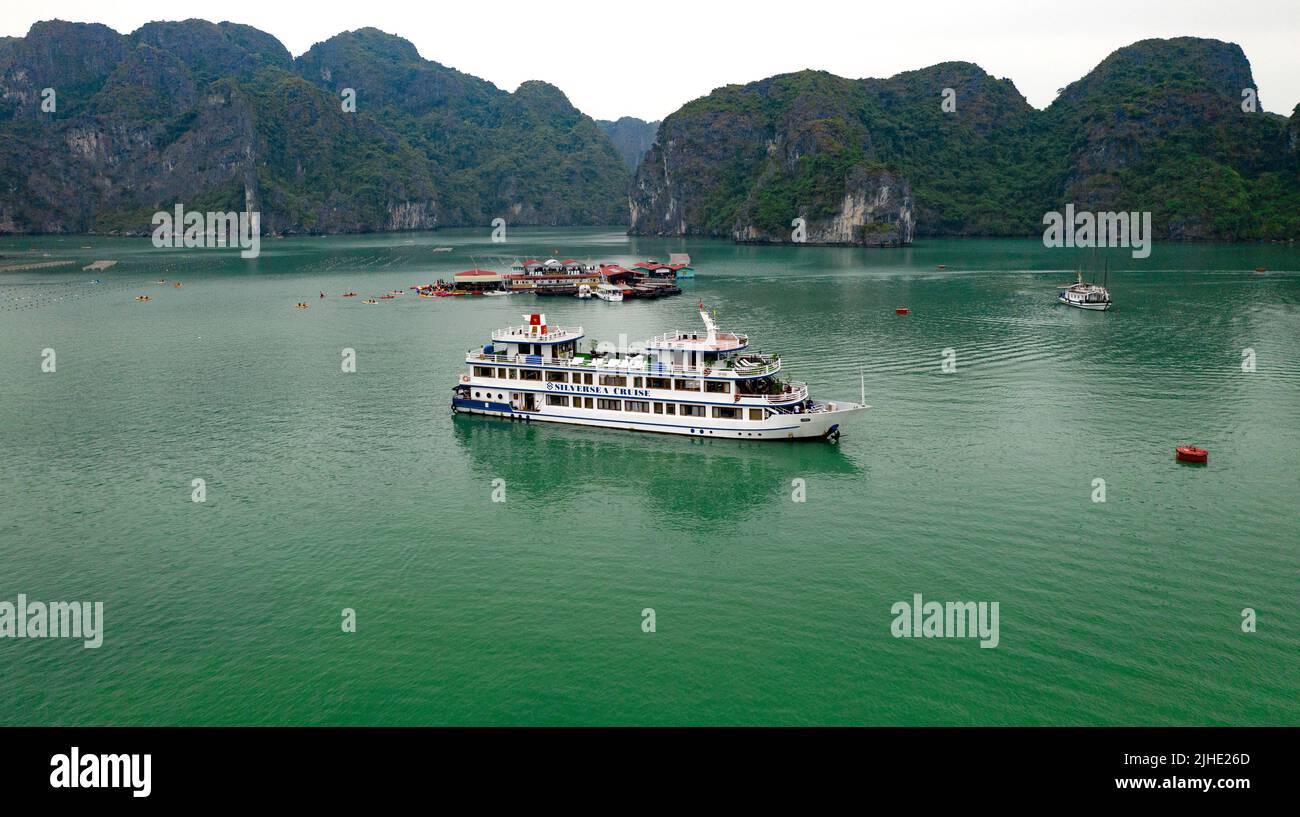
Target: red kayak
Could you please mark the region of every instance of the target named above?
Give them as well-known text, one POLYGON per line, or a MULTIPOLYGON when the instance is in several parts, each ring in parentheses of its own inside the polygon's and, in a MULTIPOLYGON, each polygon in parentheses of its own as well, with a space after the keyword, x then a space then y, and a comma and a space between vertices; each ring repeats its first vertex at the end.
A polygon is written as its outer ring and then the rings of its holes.
POLYGON ((1208 463, 1208 451, 1194 446, 1183 446, 1176 448, 1176 459, 1183 462, 1204 463, 1208 463))

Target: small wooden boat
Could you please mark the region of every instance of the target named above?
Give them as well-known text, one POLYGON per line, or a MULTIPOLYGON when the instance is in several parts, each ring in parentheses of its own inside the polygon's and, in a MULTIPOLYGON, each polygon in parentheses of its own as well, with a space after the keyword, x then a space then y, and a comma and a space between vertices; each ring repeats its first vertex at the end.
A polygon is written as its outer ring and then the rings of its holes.
POLYGON ((1094 311, 1103 311, 1109 309, 1112 304, 1110 294, 1106 286, 1089 283, 1083 281, 1081 272, 1078 272, 1076 284, 1059 286, 1057 300, 1069 306, 1094 311))

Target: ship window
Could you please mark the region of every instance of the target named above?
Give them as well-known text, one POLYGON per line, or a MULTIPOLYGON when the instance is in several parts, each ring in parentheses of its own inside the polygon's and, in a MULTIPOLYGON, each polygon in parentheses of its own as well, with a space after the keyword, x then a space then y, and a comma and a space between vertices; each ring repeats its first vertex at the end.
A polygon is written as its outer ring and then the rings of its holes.
POLYGON ((608 399, 599 399, 597 402, 597 408, 602 410, 617 411, 621 410, 621 401, 608 399))
POLYGON ((475 397, 477 398, 481 398, 483 393, 475 391, 475 397))
POLYGON ((526 381, 540 381, 542 378, 542 374, 540 370, 530 369, 520 369, 519 372, 520 379, 526 381))
POLYGON ((671 415, 676 415, 676 404, 669 403, 665 404, 665 408, 666 414, 671 415))
POLYGON ((547 371, 545 377, 546 381, 551 382, 557 382, 568 383, 568 373, 561 371, 547 371))
POLYGON ((633 378, 633 388, 643 388, 643 378, 638 376, 633 378))
POLYGON ((546 404, 556 406, 564 406, 566 407, 570 405, 570 399, 566 396, 548 394, 546 397, 546 404))
POLYGON ((671 388, 670 382, 669 378, 647 377, 645 383, 647 388, 658 389, 667 389, 671 388))
POLYGON ((477 377, 483 377, 490 378, 495 376, 495 370, 491 367, 486 367, 474 366, 474 375, 477 377))
POLYGON ((610 386, 627 386, 627 379, 625 376, 613 375, 601 375, 599 381, 601 385, 610 386))
POLYGON ((592 385, 594 381, 594 377, 592 373, 581 373, 581 377, 583 378, 583 383, 587 385, 592 385))
POLYGON ((513 369, 507 370, 508 375, 508 379, 516 379, 517 375, 517 370, 513 369))
POLYGON ((594 399, 589 397, 584 398, 584 407, 588 409, 592 409, 594 404, 594 399))
POLYGON ((709 380, 705 382, 705 391, 711 393, 729 393, 731 389, 728 381, 719 381, 709 380))
POLYGON ((675 390, 696 391, 700 391, 700 382, 696 380, 682 380, 680 379, 675 381, 675 390))
POLYGON ((739 419, 740 409, 733 407, 714 407, 713 412, 713 417, 720 419, 739 419))
POLYGON ((664 408, 663 404, 658 402, 653 403, 653 412, 656 414, 663 414, 664 408))
POLYGON ((682 404, 680 407, 680 414, 684 416, 705 417, 706 413, 704 406, 689 404, 682 404))
POLYGON ((749 419, 757 421, 764 419, 764 410, 751 408, 749 411, 749 419))
POLYGON ((644 401, 635 401, 629 400, 624 402, 624 410, 631 412, 649 413, 650 409, 649 403, 644 401))

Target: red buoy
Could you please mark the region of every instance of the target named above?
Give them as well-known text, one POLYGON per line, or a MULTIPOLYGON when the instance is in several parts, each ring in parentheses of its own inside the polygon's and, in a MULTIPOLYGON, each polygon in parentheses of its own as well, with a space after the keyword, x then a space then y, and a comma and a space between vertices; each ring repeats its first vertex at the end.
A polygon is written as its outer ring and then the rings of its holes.
POLYGON ((1266 268, 1262 267, 1257 267, 1254 271, 1258 273, 1262 273, 1266 272, 1266 268))
POLYGON ((1176 459, 1179 461, 1195 463, 1208 463, 1208 452, 1204 449, 1193 446, 1182 446, 1176 448, 1176 459))
POLYGON ((910 313, 908 308, 896 308, 896 314, 901 315, 906 315, 910 313))
POLYGON ((940 270, 946 270, 946 264, 938 264, 937 267, 940 270))

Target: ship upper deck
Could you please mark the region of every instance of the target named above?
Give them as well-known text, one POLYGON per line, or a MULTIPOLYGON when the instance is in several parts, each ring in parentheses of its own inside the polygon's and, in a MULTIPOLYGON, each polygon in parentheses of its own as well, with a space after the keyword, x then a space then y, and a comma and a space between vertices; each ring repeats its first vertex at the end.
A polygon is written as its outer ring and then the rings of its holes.
POLYGON ((520 326, 512 326, 493 331, 491 337, 492 341, 506 343, 532 343, 551 344, 562 343, 579 340, 585 335, 582 327, 556 327, 532 325, 525 324, 520 326))
POLYGON ((658 335, 647 342, 646 349, 700 354, 719 355, 737 352, 746 348, 749 340, 747 335, 733 332, 725 332, 718 329, 712 317, 701 302, 699 313, 705 327, 704 331, 695 330, 685 331, 679 330, 658 335))
POLYGON ((683 331, 679 330, 655 336, 646 345, 648 349, 679 350, 724 354, 741 350, 748 346, 748 335, 730 332, 717 332, 683 331))

